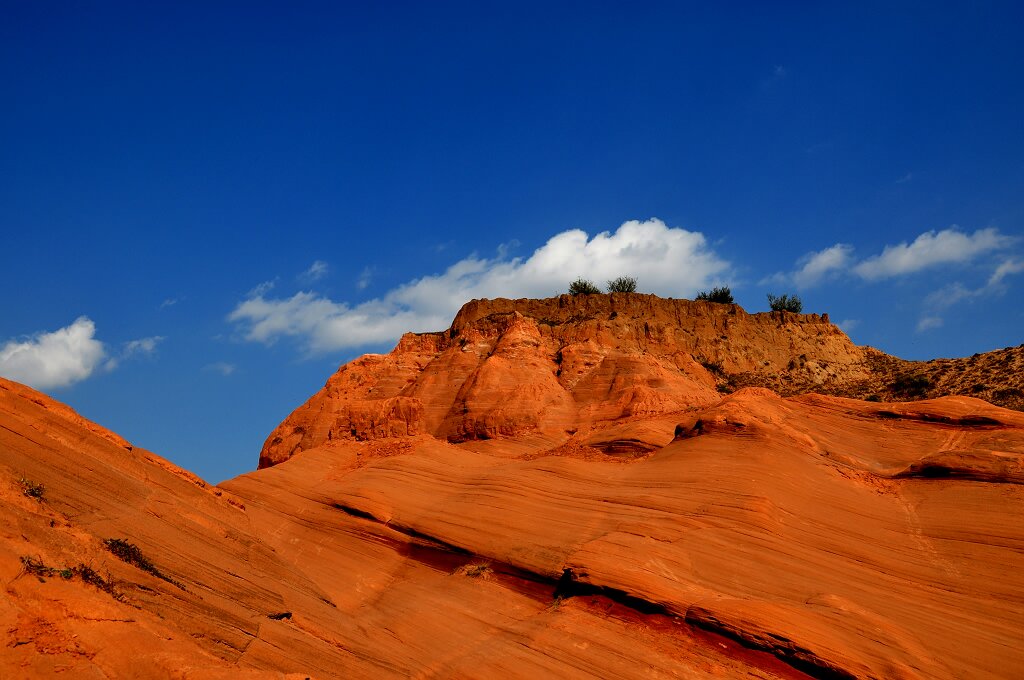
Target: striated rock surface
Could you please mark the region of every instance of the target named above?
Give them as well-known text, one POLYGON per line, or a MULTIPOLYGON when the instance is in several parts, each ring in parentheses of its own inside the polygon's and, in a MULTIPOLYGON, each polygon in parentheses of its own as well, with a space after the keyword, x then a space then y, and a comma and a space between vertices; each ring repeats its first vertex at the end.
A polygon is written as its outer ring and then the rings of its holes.
POLYGON ((887 403, 808 393, 785 397, 762 387, 739 388, 743 380, 819 386, 814 392, 858 389, 884 379, 879 364, 902 361, 853 344, 824 317, 746 313, 737 307, 633 295, 470 302, 445 333, 406 335, 391 354, 365 356, 345 366, 268 438, 258 470, 213 487, 112 435, 38 393, 0 380, 0 510, 10 519, 1 532, 0 677, 46 677, 64 670, 74 677, 531 678, 1008 678, 1024 675, 1024 414, 964 395, 887 403), (154 569, 121 562, 103 542, 115 537, 137 544, 154 569), (38 499, 26 481, 46 485, 38 499))
POLYGON ((363 440, 425 433, 451 442, 539 435, 553 441, 625 418, 671 412, 718 402, 720 380, 724 375, 781 376, 784 381, 811 384, 823 389, 869 378, 865 349, 858 347, 824 316, 783 313, 748 314, 738 306, 634 294, 562 296, 543 300, 475 300, 463 306, 448 332, 406 335, 389 355, 367 355, 342 367, 317 394, 284 421, 268 438, 260 457, 260 468, 284 461, 296 451, 343 439, 363 440))

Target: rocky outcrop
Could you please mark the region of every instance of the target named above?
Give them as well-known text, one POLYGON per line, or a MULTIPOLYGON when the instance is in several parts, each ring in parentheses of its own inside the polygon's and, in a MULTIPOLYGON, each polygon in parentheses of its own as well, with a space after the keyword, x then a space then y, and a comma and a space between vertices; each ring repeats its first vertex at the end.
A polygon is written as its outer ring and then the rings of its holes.
POLYGON ((260 457, 261 468, 280 462, 296 452, 339 439, 359 440, 422 433, 455 442, 471 439, 513 438, 531 433, 557 440, 615 420, 665 413, 718 402, 720 384, 729 373, 775 377, 827 389, 867 378, 866 354, 824 316, 777 312, 750 315, 736 305, 666 299, 641 294, 569 295, 543 300, 475 300, 464 305, 446 332, 404 336, 390 355, 369 355, 343 366, 316 395, 283 422, 268 438, 260 457))
POLYGON ((329 678, 433 677, 516 678, 689 677, 939 679, 1018 677, 1024 673, 1024 526, 1024 414, 964 395, 894 403, 808 393, 785 396, 764 387, 739 388, 740 377, 836 390, 878 379, 879 352, 855 346, 824 317, 746 313, 737 307, 618 294, 533 301, 477 301, 466 305, 447 332, 405 336, 391 354, 365 356, 343 367, 268 439, 260 469, 213 487, 27 388, 0 380, 0 574, 0 677, 40 677, 329 678))

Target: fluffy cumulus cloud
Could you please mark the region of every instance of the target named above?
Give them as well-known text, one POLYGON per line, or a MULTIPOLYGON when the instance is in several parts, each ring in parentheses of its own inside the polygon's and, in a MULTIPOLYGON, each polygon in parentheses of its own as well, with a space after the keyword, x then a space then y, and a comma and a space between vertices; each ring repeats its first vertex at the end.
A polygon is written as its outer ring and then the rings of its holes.
POLYGON ((255 290, 229 314, 228 320, 237 324, 246 340, 270 343, 282 337, 298 338, 313 353, 391 342, 407 331, 425 331, 445 329, 461 305, 470 299, 504 297, 546 297, 564 292, 569 282, 581 276, 601 284, 620 275, 637 276, 641 290, 668 296, 691 296, 698 288, 723 281, 722 277, 730 271, 730 264, 715 254, 701 233, 670 227, 658 219, 625 222, 615 232, 603 232, 592 237, 582 230, 570 230, 555 235, 528 257, 509 258, 502 250, 495 259, 471 256, 457 262, 442 273, 416 279, 394 289, 383 296, 355 305, 334 301, 312 292, 300 292, 288 298, 268 298, 265 290, 255 290))
POLYGON ((969 262, 978 256, 1005 247, 1012 239, 1001 234, 994 228, 981 229, 969 234, 959 231, 955 226, 941 231, 929 231, 921 234, 911 243, 904 242, 899 244, 885 247, 882 253, 862 261, 852 270, 866 280, 876 280, 908 274, 939 265, 969 262))
POLYGON ((103 343, 95 338, 96 326, 89 318, 82 316, 67 326, 52 332, 39 333, 22 340, 11 340, 0 348, 0 375, 42 390, 68 386, 87 378, 100 368, 106 356, 103 343))

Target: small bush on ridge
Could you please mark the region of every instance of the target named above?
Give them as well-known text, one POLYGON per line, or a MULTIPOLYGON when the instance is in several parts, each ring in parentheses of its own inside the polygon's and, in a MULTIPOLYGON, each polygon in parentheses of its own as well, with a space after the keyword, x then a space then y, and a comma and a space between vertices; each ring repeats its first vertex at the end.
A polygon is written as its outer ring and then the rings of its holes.
POLYGON ((798 296, 794 295, 790 296, 786 294, 778 296, 768 293, 767 297, 772 311, 785 311, 799 313, 803 310, 802 302, 798 296))
POLYGON ((706 291, 700 291, 697 295, 695 299, 705 301, 728 304, 734 304, 734 299, 729 286, 713 287, 710 292, 706 291))
POLYGON ((628 276, 623 276, 607 282, 607 289, 609 293, 621 292, 622 293, 631 293, 636 292, 637 282, 636 278, 628 276))
POLYGON ((581 277, 570 284, 568 291, 570 295, 593 294, 598 294, 601 292, 594 283, 581 277))

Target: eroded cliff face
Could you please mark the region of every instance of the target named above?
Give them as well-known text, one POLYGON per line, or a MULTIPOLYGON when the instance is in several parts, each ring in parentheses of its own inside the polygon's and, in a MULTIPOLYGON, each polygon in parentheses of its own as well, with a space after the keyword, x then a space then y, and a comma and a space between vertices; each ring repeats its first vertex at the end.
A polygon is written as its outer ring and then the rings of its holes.
MULTIPOLYGON (((47 677, 61 670, 79 677, 296 678, 466 677, 481 678, 1000 678, 1024 676, 1024 414, 963 395, 898 403, 806 394, 784 397, 760 386, 731 390, 738 374, 839 390, 878 381, 878 351, 857 347, 823 317, 748 313, 732 306, 616 295, 531 301, 477 301, 466 306, 446 333, 406 335, 391 354, 364 357, 347 365, 269 437, 261 469, 213 487, 27 388, 0 380, 0 511, 10 520, 0 528, 0 636, 0 677, 47 677), (136 543, 158 573, 118 560, 104 544, 111 537, 136 543), (26 492, 25 478, 46 485, 42 500, 26 492)), ((1006 351, 966 363, 986 369, 990 386, 1018 354, 1006 351)))
POLYGON ((767 376, 825 391, 869 377, 864 352, 824 316, 783 313, 747 314, 740 306, 660 298, 644 294, 568 295, 542 300, 476 300, 466 304, 446 332, 405 336, 389 355, 367 355, 342 367, 323 388, 269 435, 260 457, 260 468, 286 460, 295 452, 336 440, 362 440, 422 433, 453 442, 475 439, 517 438, 531 433, 557 441, 621 419, 665 413, 718 402, 723 375, 742 373, 750 377, 767 376))

